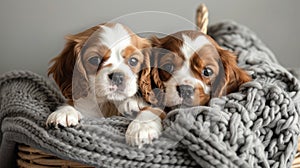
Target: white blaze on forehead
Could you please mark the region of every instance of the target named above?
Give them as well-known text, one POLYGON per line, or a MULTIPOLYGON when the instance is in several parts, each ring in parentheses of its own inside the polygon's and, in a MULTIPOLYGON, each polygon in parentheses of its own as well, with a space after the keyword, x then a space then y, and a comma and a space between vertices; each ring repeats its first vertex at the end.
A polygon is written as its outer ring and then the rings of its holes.
POLYGON ((124 60, 121 54, 122 50, 123 50, 128 46, 131 44, 131 40, 129 32, 120 24, 119 25, 118 23, 113 26, 114 27, 102 26, 103 31, 99 36, 101 43, 109 48, 111 52, 110 58, 104 63, 106 64, 113 64, 118 63, 124 60))
POLYGON ((100 37, 101 43, 102 43, 108 47, 110 48, 114 47, 114 48, 127 45, 130 44, 130 35, 128 31, 120 24, 119 25, 118 23, 111 27, 109 27, 104 25, 102 26, 103 32, 101 32, 100 37))
POLYGON ((180 49, 184 56, 186 60, 190 60, 189 59, 194 53, 195 52, 203 47, 204 45, 209 44, 210 44, 209 40, 204 36, 203 35, 199 36, 195 39, 192 40, 190 37, 184 34, 182 35, 183 43, 183 44, 181 48, 180 49))

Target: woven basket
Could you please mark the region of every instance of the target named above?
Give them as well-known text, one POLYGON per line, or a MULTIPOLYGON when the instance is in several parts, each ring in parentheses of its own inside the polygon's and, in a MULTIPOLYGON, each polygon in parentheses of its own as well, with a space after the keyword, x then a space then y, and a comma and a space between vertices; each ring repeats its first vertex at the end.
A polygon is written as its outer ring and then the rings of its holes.
POLYGON ((296 154, 294 162, 293 160, 292 168, 300 168, 300 139, 299 137, 298 142, 297 153, 296 154))
POLYGON ((93 168, 93 167, 72 161, 64 160, 57 157, 53 155, 49 154, 37 149, 21 144, 19 144, 18 147, 18 156, 17 163, 18 167, 23 168, 55 168, 93 168))
MULTIPOLYGON (((92 166, 88 166, 77 162, 66 160, 61 159, 53 155, 49 154, 37 149, 35 149, 29 146, 21 144, 19 144, 18 147, 18 157, 17 161, 18 167, 23 168, 49 168, 53 167, 58 168, 93 168, 92 166)), ((295 157, 295 160, 293 161, 292 168, 300 168, 300 145, 298 145, 297 153, 295 157)), ((299 144, 300 143, 300 139, 299 138, 298 143, 299 144)))

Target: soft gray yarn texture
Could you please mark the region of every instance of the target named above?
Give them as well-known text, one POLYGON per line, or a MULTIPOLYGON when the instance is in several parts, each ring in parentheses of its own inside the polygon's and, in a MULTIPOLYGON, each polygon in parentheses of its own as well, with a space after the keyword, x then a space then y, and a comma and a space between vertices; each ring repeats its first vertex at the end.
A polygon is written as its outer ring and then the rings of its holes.
POLYGON ((56 87, 47 79, 29 71, 14 71, 3 74, 0 79, 0 90, 1 94, 0 105, 1 142, 0 155, 0 166, 6 168, 16 166, 15 160, 16 156, 16 143, 23 143, 55 155, 64 159, 73 160, 98 167, 202 167, 206 168, 213 167, 255 167, 290 167, 295 156, 298 139, 299 129, 300 88, 298 79, 285 68, 280 65, 273 54, 259 39, 253 32, 246 27, 234 22, 220 22, 209 27, 208 32, 220 45, 238 54, 239 65, 247 70, 252 76, 254 80, 241 86, 239 91, 220 98, 213 98, 208 106, 202 106, 185 109, 178 109, 170 112, 164 122, 165 129, 162 136, 151 144, 140 149, 126 145, 124 133, 130 121, 124 117, 117 117, 94 119, 83 118, 79 126, 72 128, 49 129, 44 126, 48 115, 64 102, 64 98, 56 87))

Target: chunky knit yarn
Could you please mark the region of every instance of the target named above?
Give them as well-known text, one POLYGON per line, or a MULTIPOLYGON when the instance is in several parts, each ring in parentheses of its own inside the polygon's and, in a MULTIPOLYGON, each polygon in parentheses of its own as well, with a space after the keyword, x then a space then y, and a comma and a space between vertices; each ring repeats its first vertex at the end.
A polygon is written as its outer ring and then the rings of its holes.
POLYGON ((290 167, 296 151, 299 131, 300 85, 296 77, 278 63, 274 55, 258 38, 254 33, 244 26, 233 22, 222 22, 209 27, 208 32, 220 45, 237 53, 239 57, 239 65, 249 71, 254 80, 241 86, 239 91, 220 98, 213 98, 208 106, 201 106, 185 109, 178 109, 170 112, 164 122, 165 129, 162 136, 151 144, 140 149, 126 145, 124 134, 130 120, 123 117, 116 117, 97 119, 84 118, 78 127, 72 128, 49 129, 45 127, 45 122, 49 114, 58 106, 64 102, 64 98, 56 87, 43 77, 28 71, 13 71, 2 75, 0 79, 0 123, 1 127, 0 138, 1 145, 0 152, 0 167, 10 167, 14 165, 16 143, 23 143, 53 154, 64 159, 73 160, 98 167, 216 167, 290 167))

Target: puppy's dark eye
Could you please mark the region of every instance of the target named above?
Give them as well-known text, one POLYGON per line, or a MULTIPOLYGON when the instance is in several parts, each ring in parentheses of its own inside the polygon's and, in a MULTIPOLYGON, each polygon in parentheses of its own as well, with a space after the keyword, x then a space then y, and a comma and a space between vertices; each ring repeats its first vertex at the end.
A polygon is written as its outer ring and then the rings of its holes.
POLYGON ((101 58, 98 56, 94 56, 88 59, 88 61, 89 63, 95 66, 98 66, 101 62, 101 58))
POLYGON ((174 71, 174 65, 170 63, 168 63, 166 64, 161 67, 163 70, 168 72, 171 73, 174 71))
POLYGON ((129 65, 134 67, 135 66, 139 63, 138 62, 137 58, 131 57, 128 61, 129 65))
POLYGON ((202 75, 205 77, 209 77, 213 75, 214 72, 213 71, 211 68, 205 67, 202 71, 202 75))

